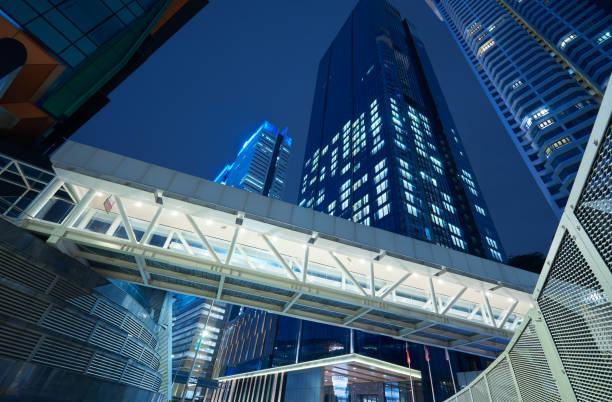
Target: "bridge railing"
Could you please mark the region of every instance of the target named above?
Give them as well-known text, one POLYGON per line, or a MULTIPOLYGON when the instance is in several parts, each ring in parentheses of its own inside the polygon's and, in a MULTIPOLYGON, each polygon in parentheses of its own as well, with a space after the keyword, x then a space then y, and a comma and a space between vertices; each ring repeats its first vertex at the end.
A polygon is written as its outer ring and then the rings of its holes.
POLYGON ((580 167, 574 182, 574 186, 552 244, 533 296, 535 302, 505 350, 490 367, 465 388, 447 401, 511 401, 608 401, 612 400, 612 143, 612 90, 608 90, 604 98, 580 167))

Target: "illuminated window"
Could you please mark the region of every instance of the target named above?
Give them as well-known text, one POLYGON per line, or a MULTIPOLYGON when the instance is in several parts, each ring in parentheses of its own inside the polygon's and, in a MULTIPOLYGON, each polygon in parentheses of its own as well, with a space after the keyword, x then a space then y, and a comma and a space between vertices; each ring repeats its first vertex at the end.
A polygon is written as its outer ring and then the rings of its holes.
POLYGON ((390 204, 387 204, 377 210, 376 215, 377 215, 377 219, 380 219, 384 217, 390 213, 390 204))
POLYGON ((409 214, 416 216, 418 216, 418 212, 419 212, 417 208, 412 205, 408 203, 407 206, 407 210, 409 214))
POLYGON ((380 195, 380 196, 376 198, 376 205, 379 206, 383 205, 384 204, 388 201, 388 192, 385 192, 380 195))
POLYGON ((612 35, 610 31, 607 31, 599 36, 596 40, 596 42, 598 45, 608 40, 612 35))
POLYGON ((376 186, 376 193, 378 194, 382 192, 388 188, 388 180, 385 179, 385 180, 381 182, 381 183, 376 186))
POLYGON ((336 201, 335 200, 331 202, 328 205, 327 209, 328 213, 333 213, 333 209, 334 210, 336 205, 336 201))
POLYGON ((499 252, 495 250, 490 248, 491 249, 489 249, 494 258, 495 258, 499 261, 502 262, 503 260, 502 256, 499 252))
POLYGON ((550 145, 545 148, 545 154, 547 157, 554 151, 563 147, 571 142, 571 138, 568 136, 564 136, 550 145))
POLYGON ((462 237, 462 233, 460 229, 456 226, 452 224, 449 223, 448 225, 451 232, 458 236, 462 237))
POLYGON ((431 217, 433 222, 439 226, 442 227, 446 227, 446 221, 436 215, 432 213, 433 214, 430 214, 431 217))
POLYGON ((482 45, 480 47, 477 52, 477 56, 482 56, 482 54, 492 47, 495 43, 496 42, 492 39, 490 39, 482 45))
POLYGON ((553 118, 549 118, 545 120, 538 124, 538 128, 541 129, 543 129, 553 124, 554 124, 555 120, 553 118))
POLYGON ((475 21, 467 27, 464 32, 466 39, 473 35, 476 32, 481 28, 481 24, 476 21, 475 21))
POLYGON ((477 212, 484 216, 486 216, 486 213, 484 209, 478 205, 475 204, 475 208, 477 212))
POLYGON ((574 33, 571 33, 568 35, 560 41, 559 47, 562 49, 564 49, 567 45, 568 44, 576 38, 578 36, 574 33))
POLYGON ((466 242, 461 239, 460 239, 453 235, 451 235, 452 242, 457 246, 463 249, 466 249, 466 242))
POLYGON ((519 80, 515 81, 512 85, 512 89, 516 89, 517 88, 523 84, 522 80, 519 80))
POLYGON ((498 248, 496 241, 487 236, 484 237, 486 238, 488 245, 496 249, 498 248))
POLYGON ((374 172, 377 173, 383 168, 386 166, 386 158, 385 158, 380 161, 374 166, 374 172))

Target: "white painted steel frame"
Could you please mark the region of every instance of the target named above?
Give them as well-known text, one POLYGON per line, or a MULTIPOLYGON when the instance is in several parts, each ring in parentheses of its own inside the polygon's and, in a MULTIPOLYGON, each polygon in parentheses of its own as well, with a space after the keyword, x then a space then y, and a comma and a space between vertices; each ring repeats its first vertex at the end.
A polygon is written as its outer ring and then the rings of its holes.
POLYGON ((54 167, 59 178, 51 186, 65 185, 81 200, 61 224, 33 218, 32 209, 42 210, 47 203, 55 202, 53 191, 43 191, 18 221, 27 230, 51 236, 52 241, 98 248, 133 257, 134 262, 85 249, 70 247, 76 257, 86 260, 99 272, 109 277, 244 305, 301 318, 383 334, 398 338, 490 356, 503 349, 503 340, 511 337, 531 299, 523 290, 530 281, 517 275, 519 282, 514 284, 503 278, 514 276, 517 269, 447 249, 310 211, 317 219, 325 217, 338 227, 353 227, 372 241, 339 238, 323 231, 294 226, 291 214, 302 214, 305 209, 226 187, 82 145, 69 142, 70 159, 87 153, 102 154, 111 164, 119 158, 133 170, 144 168, 187 177, 195 187, 209 186, 212 194, 219 193, 221 198, 217 203, 205 202, 176 192, 107 174, 88 170, 61 157, 54 167), (488 291, 496 293, 498 317, 502 325, 483 321, 477 311, 486 311, 474 296, 488 291), (100 204, 107 196, 116 200, 109 216, 110 227, 103 234, 88 230, 88 221, 104 211, 100 204), (284 221, 233 208, 239 198, 252 203, 244 206, 269 204, 268 209, 289 211, 284 221), (134 233, 135 203, 149 210, 141 228, 143 233, 139 241, 134 233), (321 270, 342 275, 342 286, 310 275, 321 270), (219 238, 209 223, 213 219, 227 231, 223 241, 230 246, 219 246, 219 238), (267 253, 267 257, 253 257, 254 239, 250 244, 242 239, 252 235, 262 240, 258 253, 267 253), (162 229, 168 232, 162 248, 147 243, 162 229), (187 273, 148 264, 148 260, 192 269, 187 273), (288 242, 305 250, 288 255, 278 246, 288 242), (114 234, 122 225, 128 238, 118 238, 114 234), (184 225, 169 225, 168 219, 183 219, 184 225), (378 238, 386 240, 388 247, 381 250, 378 238), (412 255, 400 252, 401 248, 414 250, 412 255), (189 240, 201 243, 197 251, 189 240), (427 295, 429 299, 424 303, 418 299, 427 295), (480 278, 496 272, 491 279, 480 278), (321 255, 329 260, 322 265, 321 255), (524 310, 515 314, 517 305, 524 310), (264 271, 261 261, 268 265, 264 271), (512 323, 506 323, 512 314, 512 323))
MULTIPOLYGON (((571 192, 565 209, 549 250, 544 266, 533 294, 535 306, 528 313, 511 341, 504 352, 497 358, 495 362, 469 385, 452 397, 446 400, 456 402, 467 393, 473 402, 482 402, 474 399, 472 389, 477 382, 483 379, 487 380, 490 374, 501 361, 505 360, 510 363, 510 368, 517 395, 521 394, 515 373, 520 371, 521 367, 513 367, 509 353, 520 338, 529 321, 533 323, 538 340, 542 349, 558 390, 563 400, 573 402, 578 400, 570 382, 554 341, 537 301, 544 288, 556 258, 562 246, 563 239, 570 237, 588 264, 591 271, 601 286, 602 293, 612 297, 612 267, 608 266, 591 240, 575 214, 575 210, 579 204, 581 196, 588 185, 589 178, 596 167, 597 159, 603 149, 609 129, 612 125, 612 89, 608 88, 605 94, 571 192)), ((591 378, 591 384, 604 387, 609 386, 609 379, 601 378, 591 378)), ((602 333, 612 333, 612 328, 597 328, 602 333)), ((605 180, 612 181, 610 170, 605 180)), ((587 366, 590 362, 578 362, 587 366)), ((611 232, 601 234, 611 236, 611 232)))

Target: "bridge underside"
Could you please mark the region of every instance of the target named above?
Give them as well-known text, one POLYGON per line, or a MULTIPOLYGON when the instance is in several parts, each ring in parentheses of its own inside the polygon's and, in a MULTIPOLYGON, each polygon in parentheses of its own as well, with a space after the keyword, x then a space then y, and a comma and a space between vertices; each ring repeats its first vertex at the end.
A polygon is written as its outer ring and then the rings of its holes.
MULTIPOLYGON (((537 276, 501 264, 322 214, 286 203, 227 187, 75 143, 69 143, 55 157, 54 170, 33 202, 24 207, 16 220, 21 227, 46 237, 48 241, 85 262, 107 277, 265 310, 294 317, 357 329, 401 339, 495 357, 503 350, 531 304, 530 291, 537 276)), ((10 161, 29 186, 42 177, 16 161, 10 161)), ((17 216, 14 211, 4 210, 6 216, 17 216)))

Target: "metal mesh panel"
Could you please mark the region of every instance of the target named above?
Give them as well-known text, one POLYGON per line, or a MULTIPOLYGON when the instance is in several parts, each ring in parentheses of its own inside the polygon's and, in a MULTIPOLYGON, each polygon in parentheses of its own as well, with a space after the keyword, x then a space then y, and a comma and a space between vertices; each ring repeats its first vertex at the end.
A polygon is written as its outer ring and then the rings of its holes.
POLYGON ((593 243, 606 263, 608 268, 612 270, 612 218, 612 126, 609 126, 595 163, 575 212, 576 215, 593 243))
POLYGON ((457 396, 456 401, 459 402, 472 402, 471 394, 469 389, 464 392, 458 395, 457 396))
POLYGON ((604 401, 612 400, 612 323, 612 305, 608 296, 603 290, 587 262, 572 239, 566 234, 562 242, 538 302, 575 394, 579 400, 604 401))
POLYGON ((489 395, 487 390, 487 386, 485 378, 483 377, 474 384, 471 389, 472 393, 472 397, 474 402, 489 402, 490 400, 489 395))
POLYGON ((509 352, 510 360, 512 363, 522 399, 524 402, 557 401, 561 401, 561 397, 558 390, 536 333, 534 324, 530 321, 517 341, 509 352))
POLYGON ((514 383, 507 358, 502 358, 486 377, 487 379, 492 400, 502 402, 513 402, 518 400, 517 392, 514 383))

